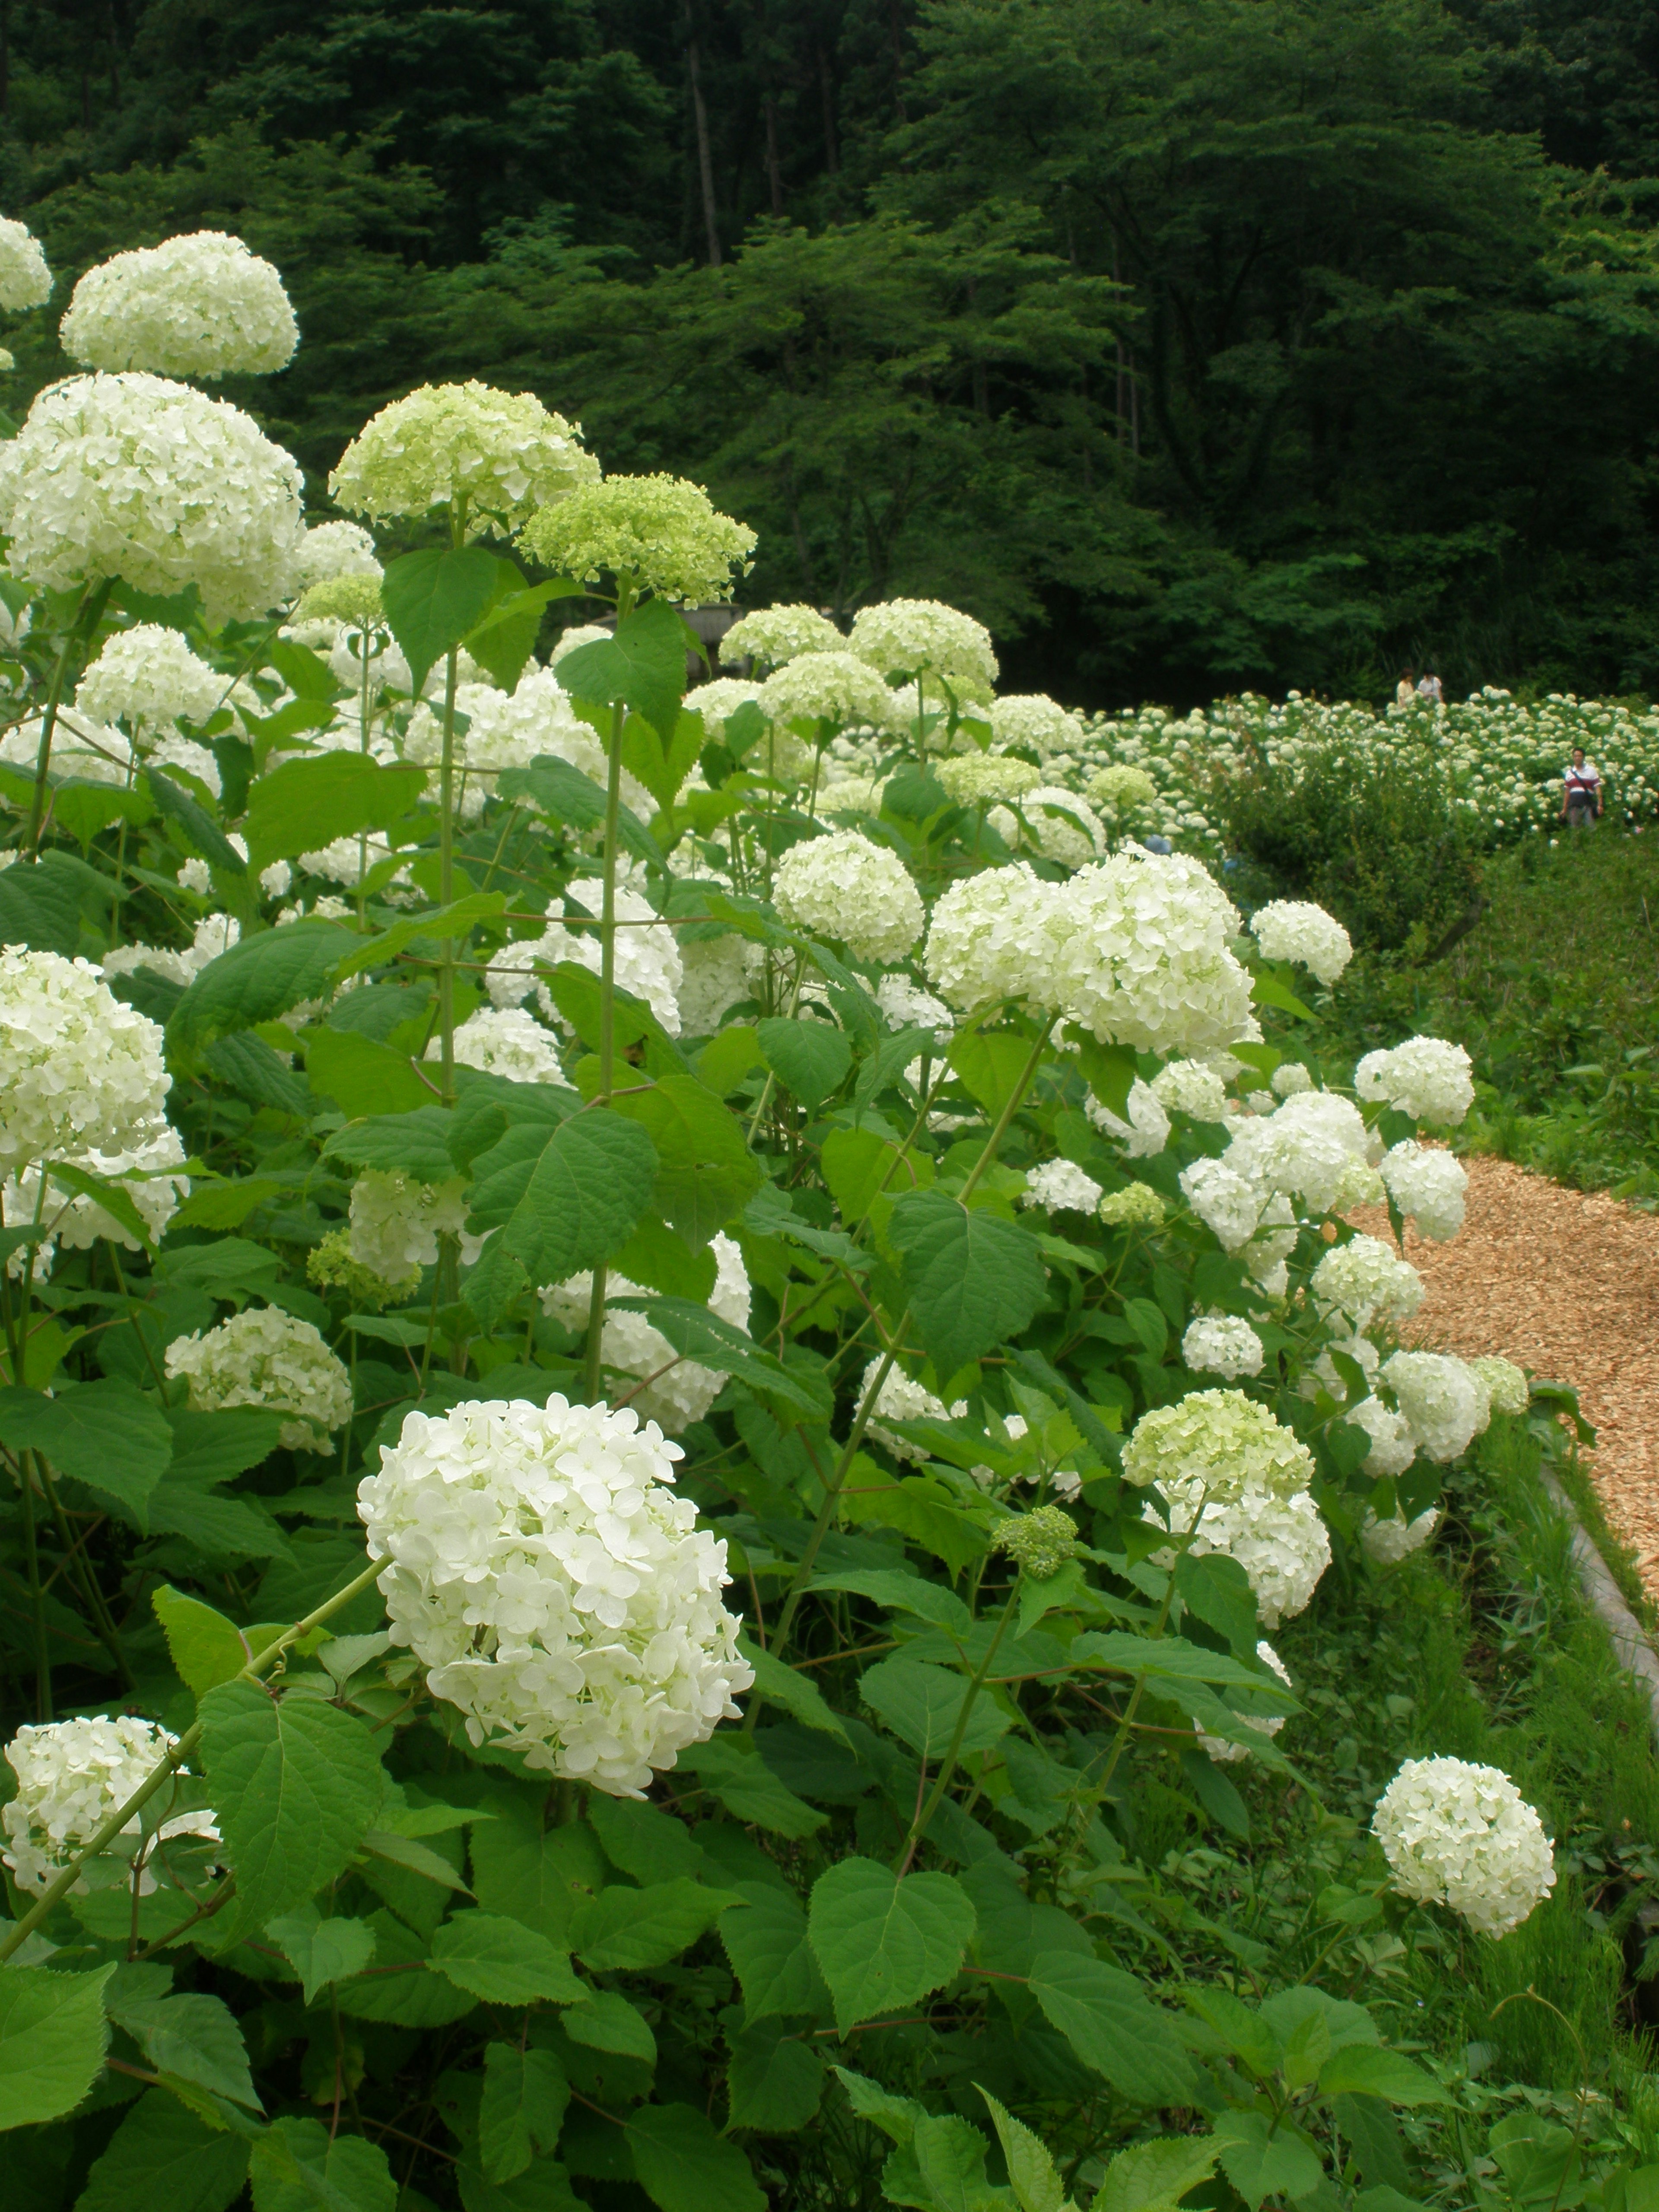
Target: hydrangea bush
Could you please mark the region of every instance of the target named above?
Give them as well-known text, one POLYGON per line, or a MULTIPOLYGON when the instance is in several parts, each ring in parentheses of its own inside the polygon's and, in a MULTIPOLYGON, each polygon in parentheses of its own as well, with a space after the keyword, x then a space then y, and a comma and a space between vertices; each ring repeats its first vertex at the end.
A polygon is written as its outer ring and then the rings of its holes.
MULTIPOLYGON (((750 611, 711 681, 679 607, 738 587, 753 535, 676 479, 604 476, 577 428, 530 393, 422 386, 368 423, 331 479, 347 520, 304 519, 298 470, 237 410, 158 374, 234 367, 231 350, 167 351, 217 255, 227 330, 267 282, 200 238, 110 264, 72 312, 94 373, 52 387, 0 457, 9 580, 32 605, 0 667, 23 750, 0 755, 9 841, 0 876, 0 1442, 9 1483, 1 1632, 14 1705, 0 1998, 17 2057, 2 2101, 37 2171, 100 2212, 142 2174, 202 2209, 443 2212, 757 2212, 763 2203, 957 2208, 1350 2201, 1404 2169, 1340 2149, 1343 2105, 1431 2102, 1439 2085, 1382 2038, 1411 1988, 1409 1946, 1335 1930, 1294 1989, 1222 1928, 1180 1988, 1168 1936, 1200 1923, 1152 1841, 1168 1802, 1238 1838, 1255 1789, 1290 1790, 1310 1680, 1262 1638, 1433 1540, 1443 1471, 1480 1433, 1530 1419, 1521 1370, 1399 1345, 1422 1287, 1396 1245, 1352 1231, 1356 1203, 1454 1234, 1462 1173, 1441 1141, 1468 1107, 1467 1059, 1431 1037, 1325 1067, 1294 1049, 1297 969, 1337 986, 1348 940, 1305 903, 1243 917, 1200 858, 1140 843, 1168 784, 1095 753, 1055 702, 996 693, 994 641, 969 616, 929 601, 750 611)), ((1503 1779, 1434 1757, 1406 1770, 1349 1853, 1352 1892, 1394 1929, 1449 1911, 1492 1941, 1549 1887, 1542 1827, 1503 1779)))

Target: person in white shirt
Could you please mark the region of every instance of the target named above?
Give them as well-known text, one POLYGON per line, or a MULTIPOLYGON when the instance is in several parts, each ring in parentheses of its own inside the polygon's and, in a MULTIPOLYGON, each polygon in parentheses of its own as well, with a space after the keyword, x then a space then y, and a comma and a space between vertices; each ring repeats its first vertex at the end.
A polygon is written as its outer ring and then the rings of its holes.
POLYGON ((1594 826, 1603 811, 1603 789, 1596 765, 1588 761, 1583 748, 1575 747, 1565 774, 1561 817, 1573 828, 1594 826))
POLYGON ((1426 671, 1416 684, 1416 696, 1427 703, 1438 706, 1444 702, 1442 681, 1437 673, 1426 671))

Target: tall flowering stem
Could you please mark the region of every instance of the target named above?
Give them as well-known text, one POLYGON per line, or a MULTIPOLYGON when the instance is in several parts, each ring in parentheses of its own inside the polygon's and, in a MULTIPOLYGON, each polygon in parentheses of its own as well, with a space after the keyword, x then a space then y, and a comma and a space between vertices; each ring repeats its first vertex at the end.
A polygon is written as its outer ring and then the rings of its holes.
MULTIPOLYGON (((56 659, 42 720, 41 738, 37 759, 27 838, 28 844, 38 850, 44 828, 52 746, 70 660, 82 634, 93 588, 88 585, 84 590, 56 659)), ((100 611, 109 591, 107 583, 97 593, 95 604, 100 611)))
MULTIPOLYGON (((607 746, 607 777, 602 871, 600 998, 599 1027, 599 1101, 608 1101, 613 1088, 615 1049, 614 1019, 616 951, 616 877, 623 732, 627 712, 625 702, 613 702, 607 746)), ((598 1403, 602 1395, 604 1322, 609 1269, 602 1261, 593 1269, 586 1334, 585 1378, 588 1402, 598 1403)), ((637 593, 634 580, 624 574, 617 576, 617 617, 618 626, 630 611, 637 593)))

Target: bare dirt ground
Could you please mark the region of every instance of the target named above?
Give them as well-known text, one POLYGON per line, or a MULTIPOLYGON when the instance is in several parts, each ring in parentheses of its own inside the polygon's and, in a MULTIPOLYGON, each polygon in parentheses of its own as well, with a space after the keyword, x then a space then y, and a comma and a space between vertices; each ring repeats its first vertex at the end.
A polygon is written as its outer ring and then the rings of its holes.
MULTIPOLYGON (((1407 1228, 1406 1253, 1427 1285, 1423 1307, 1404 1334, 1425 1345, 1464 1355, 1499 1352, 1547 1379, 1574 1385, 1599 1440, 1589 1462, 1610 1525, 1635 1551, 1646 1587, 1659 1598, 1659 1219, 1606 1196, 1572 1191, 1504 1161, 1470 1156, 1467 1218, 1462 1234, 1444 1245, 1423 1240, 1407 1228)), ((1385 1215, 1366 1209, 1352 1217, 1369 1233, 1389 1238, 1385 1215)))

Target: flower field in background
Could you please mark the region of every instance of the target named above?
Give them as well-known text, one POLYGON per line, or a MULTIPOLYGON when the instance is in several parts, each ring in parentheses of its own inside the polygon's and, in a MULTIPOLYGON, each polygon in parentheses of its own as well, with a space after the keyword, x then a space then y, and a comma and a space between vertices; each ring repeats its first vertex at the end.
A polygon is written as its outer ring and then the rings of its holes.
MULTIPOLYGON (((483 383, 420 386, 365 425, 324 489, 202 380, 280 368, 294 342, 277 272, 209 233, 117 258, 76 287, 64 337, 90 372, 45 392, 0 454, 3 860, 0 873, 0 1649, 9 1696, 0 2106, 29 2212, 757 2212, 764 2204, 963 2212, 1408 2205, 1443 2183, 1469 2081, 1418 2029, 1449 1978, 1483 1986, 1498 1942, 1577 1940, 1583 1904, 1536 1808, 1426 1709, 1352 1812, 1332 1811, 1298 1758, 1358 1772, 1327 1722, 1352 1685, 1321 1650, 1425 1590, 1455 1486, 1565 1454, 1561 1387, 1395 1341, 1422 1295, 1410 1263, 1345 1218, 1367 1203, 1437 1239, 1461 1228, 1468 1054, 1420 1034, 1339 1064, 1301 1047, 1308 983, 1340 992, 1350 933, 1313 900, 1233 903, 1197 801, 1225 745, 1295 747, 1304 716, 1088 727, 1050 699, 1001 693, 992 636, 934 601, 754 610, 726 633, 717 675, 682 614, 740 588, 755 535, 682 480, 605 474, 575 422, 483 383)), ((1640 2142, 1555 2116, 1553 2078, 1458 2172, 1455 2203, 1544 2203, 1544 2169, 1644 2204, 1640 2142)), ((1516 710, 1488 702, 1489 738, 1449 714, 1470 763, 1521 762, 1516 710)), ((1441 723, 1329 710, 1358 744, 1440 744, 1441 723)), ((38 251, 0 228, 0 304, 39 304, 38 251)))

